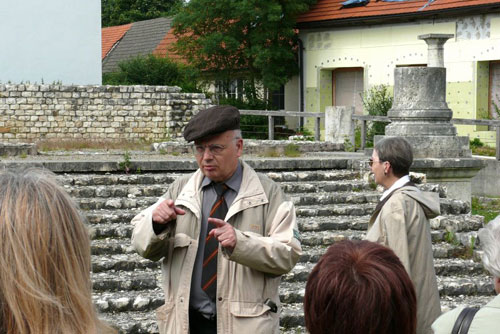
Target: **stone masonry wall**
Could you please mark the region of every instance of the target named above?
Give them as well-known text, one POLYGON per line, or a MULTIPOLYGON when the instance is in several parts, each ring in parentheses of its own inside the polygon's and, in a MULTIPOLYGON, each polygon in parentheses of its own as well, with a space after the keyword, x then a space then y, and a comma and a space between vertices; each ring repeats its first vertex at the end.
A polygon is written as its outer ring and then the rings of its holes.
POLYGON ((204 94, 194 93, 182 93, 178 87, 158 86, 82 86, 48 85, 0 84, 0 142, 35 141, 41 139, 77 139, 100 140, 142 140, 155 141, 182 137, 182 130, 192 116, 200 110, 210 107, 211 101, 204 94))

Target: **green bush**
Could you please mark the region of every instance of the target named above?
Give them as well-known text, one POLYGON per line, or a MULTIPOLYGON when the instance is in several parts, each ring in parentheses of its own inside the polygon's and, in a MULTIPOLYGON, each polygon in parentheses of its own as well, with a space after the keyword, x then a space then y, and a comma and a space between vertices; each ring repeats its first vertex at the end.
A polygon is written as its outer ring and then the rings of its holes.
MULTIPOLYGON (((245 115, 241 115, 240 121, 240 125, 243 137, 249 139, 268 139, 268 116, 245 115)), ((271 104, 263 100, 257 99, 252 99, 248 101, 244 101, 240 99, 228 98, 222 98, 218 101, 220 105, 231 105, 236 107, 241 110, 272 110, 271 104)))
MULTIPOLYGON (((388 112, 392 106, 393 102, 393 98, 390 93, 387 85, 376 85, 372 87, 361 96, 364 108, 368 113, 369 115, 376 116, 387 116, 388 112)), ((374 135, 385 135, 385 128, 388 123, 384 122, 371 122, 368 127, 366 139, 367 143, 367 146, 373 146, 373 139, 374 135)))
POLYGON ((182 88, 183 92, 201 92, 197 85, 199 74, 198 70, 192 67, 172 61, 168 58, 158 57, 151 54, 146 56, 139 56, 120 63, 118 72, 103 73, 103 84, 110 85, 157 85, 178 86, 182 88))
POLYGON ((479 138, 475 138, 472 140, 470 140, 470 147, 471 149, 475 149, 481 147, 485 146, 484 145, 479 138))

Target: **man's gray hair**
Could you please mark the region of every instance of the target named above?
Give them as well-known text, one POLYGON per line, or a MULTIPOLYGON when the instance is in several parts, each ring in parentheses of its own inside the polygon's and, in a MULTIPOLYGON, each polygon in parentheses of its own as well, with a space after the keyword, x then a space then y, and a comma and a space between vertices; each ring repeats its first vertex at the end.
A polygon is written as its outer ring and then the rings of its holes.
POLYGON ((479 230, 478 234, 482 248, 484 252, 482 256, 482 261, 485 268, 496 278, 500 278, 500 215, 491 221, 483 228, 479 230))

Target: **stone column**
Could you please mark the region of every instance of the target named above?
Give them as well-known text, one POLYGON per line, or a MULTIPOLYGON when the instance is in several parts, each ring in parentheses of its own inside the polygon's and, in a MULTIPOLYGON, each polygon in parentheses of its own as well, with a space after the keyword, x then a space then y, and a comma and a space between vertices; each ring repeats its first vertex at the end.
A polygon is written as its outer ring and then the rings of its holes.
POLYGON ((444 67, 444 45, 448 39, 455 37, 453 34, 426 34, 424 35, 419 35, 418 38, 423 40, 427 43, 428 47, 428 60, 427 67, 444 67))
POLYGON ((401 67, 395 69, 394 96, 393 106, 387 114, 391 122, 386 128, 384 136, 375 136, 375 143, 387 136, 401 136, 408 140, 412 147, 414 155, 413 171, 426 173, 428 181, 442 184, 447 187, 449 197, 471 203, 471 178, 482 168, 483 164, 481 160, 472 158, 468 136, 457 136, 456 128, 450 123, 453 113, 446 103, 446 70, 443 66, 443 44, 454 35, 431 34, 418 37, 425 40, 429 47, 429 62, 428 67, 401 67))

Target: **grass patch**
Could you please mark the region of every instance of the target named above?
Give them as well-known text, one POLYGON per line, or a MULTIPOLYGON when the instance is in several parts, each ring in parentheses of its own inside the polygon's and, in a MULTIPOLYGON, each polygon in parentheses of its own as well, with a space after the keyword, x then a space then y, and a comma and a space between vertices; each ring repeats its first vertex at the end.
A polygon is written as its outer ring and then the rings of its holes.
POLYGON ((75 139, 67 139, 63 140, 57 139, 47 139, 36 142, 37 150, 42 152, 55 151, 69 151, 91 149, 110 149, 133 150, 150 150, 150 143, 145 141, 131 141, 123 140, 119 141, 103 140, 75 139))
POLYGON ((496 149, 492 147, 487 146, 483 146, 481 147, 472 147, 472 154, 476 155, 489 156, 496 156, 496 149))
POLYGON ((485 200, 477 197, 472 197, 471 202, 471 213, 476 215, 480 215, 484 217, 486 223, 490 221, 500 214, 500 198, 489 198, 485 200))
POLYGON ((298 146, 294 144, 288 144, 284 149, 284 155, 287 157, 297 157, 301 156, 301 153, 298 146))

